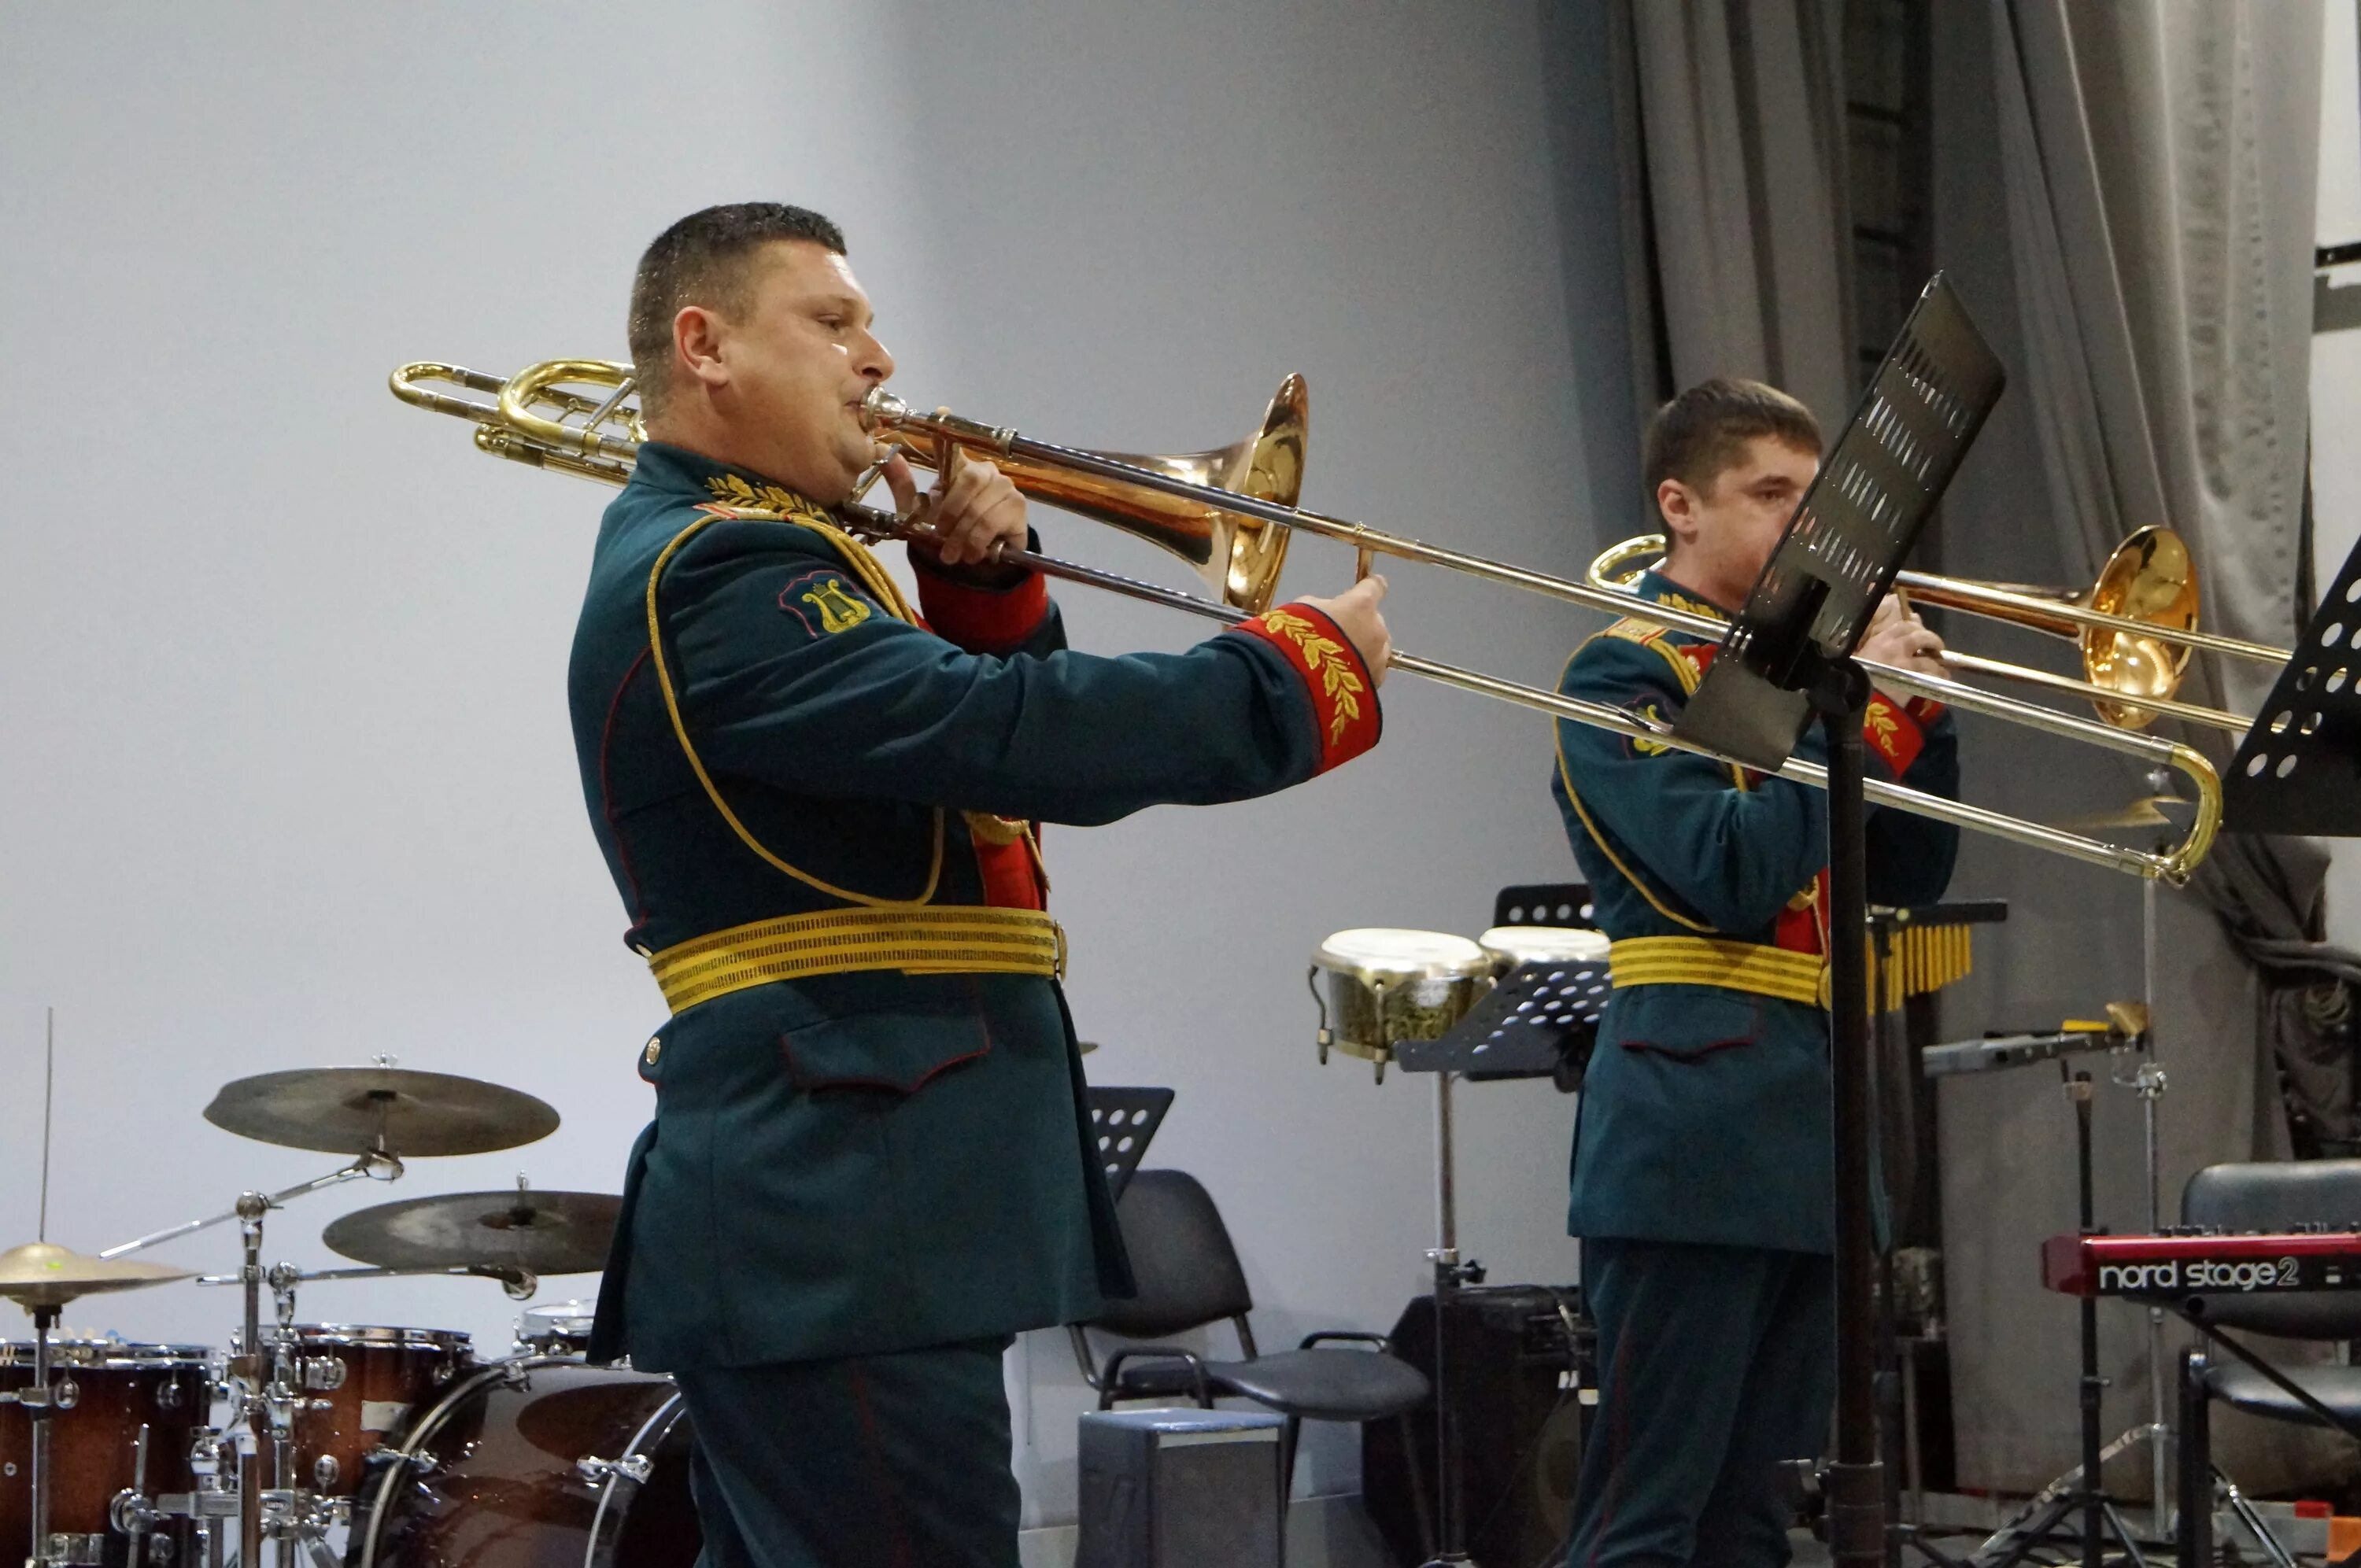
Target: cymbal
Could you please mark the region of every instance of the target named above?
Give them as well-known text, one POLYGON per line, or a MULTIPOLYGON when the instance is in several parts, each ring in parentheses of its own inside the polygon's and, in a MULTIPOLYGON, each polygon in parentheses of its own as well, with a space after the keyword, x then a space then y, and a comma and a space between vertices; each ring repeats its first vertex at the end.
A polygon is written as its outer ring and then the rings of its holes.
POLYGON ((2091 832, 2117 828, 2162 828, 2183 829, 2192 821, 2196 804, 2175 796, 2147 796, 2136 799, 2114 809, 2073 819, 2061 825, 2073 831, 2091 832))
POLYGON ((85 1295, 149 1287, 192 1277, 192 1272, 157 1264, 85 1256, 60 1246, 36 1241, 0 1253, 0 1294, 27 1310, 60 1307, 85 1295))
POLYGON ((434 1268, 504 1264, 541 1276, 592 1272, 603 1269, 621 1205, 620 1195, 513 1190, 455 1194, 384 1203, 346 1215, 326 1226, 322 1239, 339 1255, 378 1266, 434 1268))
POLYGON ((555 1130, 561 1118, 549 1104, 529 1094, 466 1077, 380 1067, 297 1069, 249 1077, 225 1085, 203 1113, 206 1120, 234 1134, 285 1147, 357 1155, 380 1147, 402 1157, 454 1156, 496 1151, 531 1143, 555 1130))

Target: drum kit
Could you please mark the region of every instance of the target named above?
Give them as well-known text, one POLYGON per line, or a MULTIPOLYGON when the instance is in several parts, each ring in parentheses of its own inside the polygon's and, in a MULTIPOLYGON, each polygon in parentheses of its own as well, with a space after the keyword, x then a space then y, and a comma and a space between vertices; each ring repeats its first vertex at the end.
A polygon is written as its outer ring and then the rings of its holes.
POLYGON ((325 1245, 363 1266, 317 1270, 263 1265, 265 1217, 294 1198, 357 1179, 394 1180, 407 1158, 488 1152, 530 1144, 557 1127, 558 1113, 536 1097, 469 1078, 399 1069, 382 1058, 377 1066, 275 1072, 227 1084, 203 1113, 215 1126, 272 1145, 352 1156, 337 1171, 276 1193, 245 1192, 232 1207, 88 1256, 40 1240, 0 1254, 0 1293, 33 1316, 34 1338, 0 1346, 0 1561, 49 1568, 260 1568, 268 1541, 277 1568, 537 1568, 562 1563, 690 1568, 701 1544, 688 1492, 687 1423, 669 1377, 586 1364, 591 1305, 577 1300, 527 1310, 509 1356, 479 1361, 468 1334, 430 1328, 297 1322, 297 1288, 313 1281, 432 1275, 491 1277, 522 1300, 543 1277, 601 1269, 621 1203, 614 1195, 516 1190, 440 1196, 364 1208, 325 1227, 325 1245), (190 1279, 190 1272, 124 1255, 235 1220, 242 1241, 241 1268, 196 1282, 242 1288, 245 1311, 225 1355, 207 1346, 57 1336, 60 1310, 85 1296, 190 1279))

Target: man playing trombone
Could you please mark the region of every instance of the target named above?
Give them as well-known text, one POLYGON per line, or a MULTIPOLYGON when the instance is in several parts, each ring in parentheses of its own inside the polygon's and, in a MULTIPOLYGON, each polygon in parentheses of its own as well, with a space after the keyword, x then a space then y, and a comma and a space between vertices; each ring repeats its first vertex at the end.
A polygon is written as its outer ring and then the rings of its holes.
MULTIPOLYGON (((1790 1508, 1776 1466, 1823 1452, 1834 1393, 1832 1137, 1826 979, 1829 942, 1866 937, 1827 930, 1827 800, 1818 790, 1562 719, 1554 790, 1611 950, 1615 987, 1579 1101, 1568 1229, 1582 1240, 1584 1292, 1599 1331, 1600 1402, 1577 1486, 1566 1563, 1773 1568, 1787 1562, 1790 1508)), ((1644 438, 1644 474, 1665 526, 1667 558, 1639 579, 1641 598, 1721 619, 1743 603, 1817 468, 1820 432, 1804 405, 1761 383, 1716 378, 1688 389, 1657 412, 1644 438)), ((1635 617, 1590 639, 1567 663, 1560 692, 1670 721, 1697 685, 1717 646, 1635 617)), ((1959 775, 1953 721, 1938 705, 1875 696, 1863 727, 1869 773, 1956 799, 1959 775)), ((1883 903, 1930 902, 1944 892, 1957 850, 1957 828, 1881 808, 1867 825, 1871 898, 1883 903)), ((1895 596, 1883 601, 1858 652, 1861 657, 1941 676, 1941 641, 1895 596)), ((1817 729, 1797 749, 1819 761, 1817 729)))
MULTIPOLYGON (((998 549, 1028 542, 1025 502, 1005 476, 978 461, 941 477, 927 505, 934 542, 910 550, 922 619, 835 513, 878 456, 860 405, 894 369, 832 223, 781 203, 746 203, 692 214, 649 247, 633 286, 630 340, 649 438, 600 532, 571 663, 571 708, 590 819, 631 921, 625 938, 649 960, 674 1015, 635 1052, 657 1113, 633 1151, 592 1353, 675 1376, 698 1439, 693 1478, 708 1568, 1015 1565, 1018 1511, 1001 1357, 1015 1332, 1091 1317, 1130 1277, 1081 1104, 1079 1053, 1061 995, 1064 935, 1048 916, 1037 824, 1106 822, 1152 804, 1232 801, 1300 784, 1376 744, 1388 644, 1379 579, 1263 614, 1180 653, 1099 659, 1071 652, 1039 576, 994 564, 998 549)), ((898 455, 883 470, 904 515, 921 502, 911 470, 898 455)))

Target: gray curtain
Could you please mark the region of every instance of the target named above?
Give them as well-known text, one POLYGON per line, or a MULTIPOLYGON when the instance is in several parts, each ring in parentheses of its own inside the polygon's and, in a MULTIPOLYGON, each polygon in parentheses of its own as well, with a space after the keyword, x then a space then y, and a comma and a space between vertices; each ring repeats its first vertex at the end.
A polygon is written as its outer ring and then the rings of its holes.
POLYGON ((1843 94, 1840 75, 1842 0, 1724 0, 1693 5, 1640 4, 1619 7, 1636 64, 1642 148, 1660 317, 1642 336, 1669 356, 1668 384, 1676 389, 1715 375, 1742 375, 1778 385, 1803 400, 1831 430, 1850 412, 1858 382, 1852 358, 1843 94))
MULTIPOLYGON (((2319 12, 2313 2, 2199 4, 2191 0, 1934 6, 1936 253, 2010 367, 2013 387, 1952 489, 1938 525, 1947 570, 2012 580, 2084 585, 2118 538, 2144 521, 2168 521, 2188 538, 2206 580, 2206 623, 2260 641, 2286 642, 2301 616, 2319 12)), ((1661 387, 1735 372, 1788 386, 1833 425, 1850 410, 1852 379, 1839 5, 1808 0, 1628 1, 1616 8, 1635 109, 1626 207, 1646 220, 1626 252, 1647 283, 1634 334, 1661 387)), ((2158 1055, 2169 1088, 2151 1102, 2128 1086, 2102 1088, 2095 1106, 2098 1209, 2115 1230, 2141 1229, 2149 1201, 2147 1112, 2155 1111, 2162 1220, 2175 1220, 2180 1184, 2202 1164, 2286 1153, 2280 1070, 2322 1124, 2352 1132, 2335 1024, 2356 959, 2316 947, 2322 856, 2300 840, 2226 842, 2198 887, 2157 896, 2158 1055)), ((2037 1288, 2039 1241, 2075 1225, 2072 1116, 2050 1069, 1950 1080, 1941 1091, 1942 1207, 1960 1484, 2028 1491, 2071 1465, 2076 1440, 2074 1310, 2037 1288)), ((2125 879, 1971 836, 1954 894, 2008 899, 2011 921, 1978 937, 1976 975, 1944 996, 1951 1033, 2045 1026, 2143 991, 2143 894, 2125 879)), ((2124 761, 1971 719, 1965 733, 1970 799, 2051 821, 2149 793, 2149 782, 2124 761)), ((2148 1387, 2145 1314, 2111 1306, 2102 1326, 2110 1436, 2146 1419, 2148 1387)), ((2223 1419, 2217 1434, 2243 1482, 2265 1487, 2324 1467, 2319 1444, 2223 1419)), ((2058 643, 1964 620, 1947 629, 1956 641, 1997 657, 2060 668, 2058 643)), ((2196 676, 2192 696, 2252 710, 2270 672, 2243 665, 2196 676)), ((2136 1450, 2108 1479, 2127 1495, 2145 1492, 2149 1465, 2136 1450)), ((2094 1072, 2128 1080, 2130 1065, 2100 1059, 2094 1072)))
MULTIPOLYGON (((2186 537, 2205 578, 2206 623, 2236 635, 2283 644, 2307 608, 2296 602, 2303 560, 2320 16, 2316 5, 2071 4, 2070 0, 2015 0, 1992 9, 1993 82, 2006 237, 2021 330, 2015 390, 2031 408, 2044 516, 2068 583, 2087 583, 2114 543, 2141 523, 2168 522, 2186 537)), ((2292 1064, 2315 1115, 2340 1116, 2321 1008, 2304 1001, 2342 958, 2314 948, 2324 856, 2302 840, 2230 839, 2160 921, 2158 1058, 2166 1067, 2164 1218, 2175 1218, 2177 1187, 2196 1164, 2286 1152, 2276 1067, 2292 1064), (2209 974, 2221 982, 2191 995, 2186 977, 2209 974)), ((1953 1293, 1955 1401, 1963 1484, 2022 1489, 2069 1462, 2071 1409, 2056 1396, 2069 1365, 2055 1322, 2021 1312, 2004 1290, 1953 1293)), ((2029 1168, 2002 1132, 2022 1106, 2011 1097, 1952 1094, 1944 1107, 1950 1277, 2007 1278, 2059 1216, 2054 1161, 2029 1168)), ((2224 1432, 2250 1486, 2316 1468, 2326 1457, 2267 1431, 2224 1432)), ((2187 689, 2199 699, 2252 711, 2272 674, 2256 664, 2202 660, 2187 689)), ((2127 1312, 2112 1321, 2108 1360, 2126 1391, 2145 1387, 2145 1337, 2127 1312)), ((2119 1396, 2110 1431, 2146 1412, 2119 1396)), ((2228 749, 2211 734, 2188 736, 2225 762, 2228 749)), ((2112 1161, 2141 1160, 2136 1146, 2117 1146, 2112 1161)), ((2111 1215, 2125 1229, 2145 1216, 2111 1215)))

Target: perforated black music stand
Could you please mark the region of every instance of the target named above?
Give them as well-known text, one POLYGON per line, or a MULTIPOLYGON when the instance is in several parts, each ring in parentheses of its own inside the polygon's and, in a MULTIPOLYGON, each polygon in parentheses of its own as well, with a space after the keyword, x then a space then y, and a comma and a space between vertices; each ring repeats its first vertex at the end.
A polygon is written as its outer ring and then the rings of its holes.
POLYGON ((1091 1132, 1112 1199, 1118 1199, 1139 1167, 1147 1147, 1172 1103, 1176 1091, 1168 1088, 1105 1087, 1088 1085, 1084 1095, 1092 1124, 1091 1132))
POLYGON ((2235 754, 2224 785, 2224 831, 2361 837, 2361 543, 2357 544, 2321 598, 2309 627, 2235 754))
POLYGON ((1884 1486, 1877 1454, 1873 1229, 1870 1199, 1872 1100, 1867 946, 1867 912, 1861 729, 1871 685, 1852 655, 1872 613, 2004 387, 2005 373, 1941 273, 1930 280, 1820 468, 1674 732, 1767 772, 1784 766, 1808 720, 1816 716, 1827 735, 1830 897, 1831 1023, 1835 1139, 1839 1454, 1826 1479, 1831 1554, 1837 1563, 1878 1564, 1885 1556, 1884 1486))
POLYGON ((1404 1072, 1449 1071, 1474 1080, 1559 1076, 1572 1050, 1587 1060, 1588 1043, 1598 1027, 1610 987, 1608 961, 1596 959, 1528 961, 1510 971, 1452 1028, 1434 1039, 1401 1042, 1395 1048, 1396 1062, 1404 1072))

